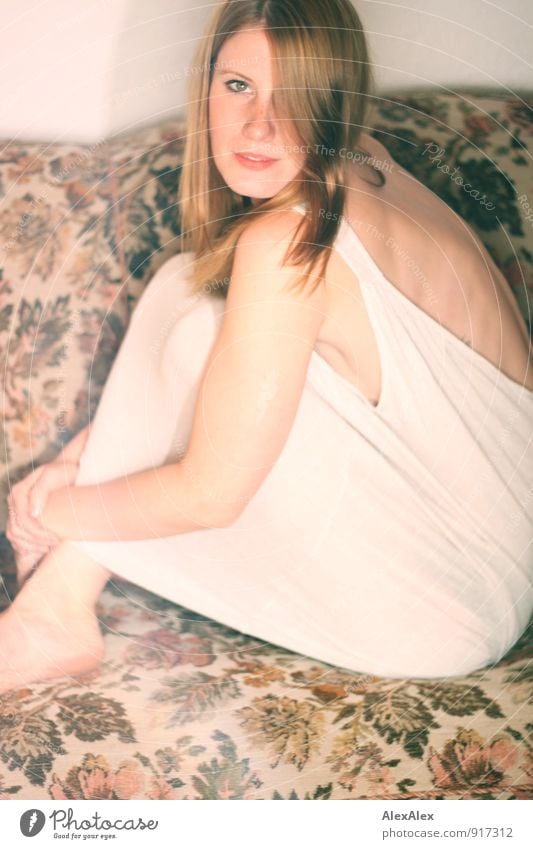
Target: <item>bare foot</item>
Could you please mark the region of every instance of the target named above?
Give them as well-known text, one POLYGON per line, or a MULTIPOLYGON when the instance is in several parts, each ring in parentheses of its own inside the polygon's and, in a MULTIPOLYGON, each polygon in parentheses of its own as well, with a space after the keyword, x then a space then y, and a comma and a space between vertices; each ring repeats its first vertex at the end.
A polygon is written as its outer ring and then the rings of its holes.
POLYGON ((0 615, 0 693, 52 678, 85 673, 99 666, 104 656, 104 643, 93 605, 75 597, 69 585, 61 586, 61 580, 52 582, 45 580, 52 577, 53 567, 48 566, 46 557, 42 565, 26 582, 7 611, 0 615))

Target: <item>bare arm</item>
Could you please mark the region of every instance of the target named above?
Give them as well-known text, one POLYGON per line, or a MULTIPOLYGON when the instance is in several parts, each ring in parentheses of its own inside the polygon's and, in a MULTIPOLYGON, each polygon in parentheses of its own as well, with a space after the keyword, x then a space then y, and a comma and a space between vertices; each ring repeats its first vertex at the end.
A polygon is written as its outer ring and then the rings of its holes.
MULTIPOLYGON (((219 515, 221 505, 198 504, 193 501, 194 488, 185 467, 171 464, 151 469, 96 485, 71 485, 58 488, 48 494, 43 508, 38 518, 42 526, 62 539, 91 541, 134 540, 164 537, 204 528, 224 526, 227 517, 219 515)), ((90 433, 91 423, 74 437, 59 454, 55 462, 67 461, 78 463, 90 433)))
POLYGON ((191 436, 185 456, 177 463, 148 470, 97 485, 64 487, 49 494, 42 515, 42 523, 60 537, 78 540, 132 540, 170 536, 203 528, 228 526, 240 515, 275 463, 287 439, 301 399, 311 353, 326 313, 325 288, 320 284, 314 292, 289 292, 290 284, 301 274, 301 270, 281 263, 301 216, 297 212, 282 213, 273 221, 257 220, 247 228, 237 247, 223 324, 210 354, 199 387, 191 436))
POLYGON ((192 485, 185 468, 178 463, 144 471, 96 485, 62 487, 49 493, 39 519, 43 525, 63 539, 91 541, 135 540, 164 537, 225 524, 225 517, 220 516, 220 505, 194 502, 193 494, 198 490, 192 485))
POLYGON ((311 355, 327 312, 326 288, 323 280, 317 280, 318 268, 313 269, 311 284, 319 283, 312 292, 308 284, 303 291, 290 288, 301 275, 302 269, 282 263, 302 216, 293 211, 277 213, 251 223, 242 234, 237 244, 222 327, 209 356, 200 385, 189 445, 181 463, 187 468, 200 498, 205 486, 211 502, 231 521, 239 517, 272 469, 285 445, 297 413, 305 383, 311 355))

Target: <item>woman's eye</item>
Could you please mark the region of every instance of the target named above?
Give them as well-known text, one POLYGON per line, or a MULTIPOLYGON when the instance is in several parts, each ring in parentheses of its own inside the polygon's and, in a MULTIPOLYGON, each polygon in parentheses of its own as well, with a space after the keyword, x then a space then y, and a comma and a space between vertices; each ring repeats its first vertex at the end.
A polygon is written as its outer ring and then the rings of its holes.
POLYGON ((225 86, 229 88, 229 90, 233 92, 234 93, 241 93, 239 92, 243 89, 237 90, 229 87, 233 85, 233 84, 242 85, 246 87, 248 85, 245 81, 237 79, 233 79, 235 80, 230 80, 225 83, 225 86))

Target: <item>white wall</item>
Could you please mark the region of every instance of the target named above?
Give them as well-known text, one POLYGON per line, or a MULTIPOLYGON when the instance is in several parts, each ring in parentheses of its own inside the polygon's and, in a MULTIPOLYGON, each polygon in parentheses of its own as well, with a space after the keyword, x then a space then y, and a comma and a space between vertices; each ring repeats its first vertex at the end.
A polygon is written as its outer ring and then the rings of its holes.
MULTIPOLYGON (((0 138, 93 141, 142 123, 149 123, 185 109, 186 76, 197 41, 213 3, 188 0, 57 0, 0 0, 1 23, 0 138)), ((454 89, 462 86, 533 91, 533 0, 354 0, 368 35, 380 91, 436 86, 454 89)))
POLYGON ((396 89, 442 86, 453 90, 459 87, 494 88, 507 87, 511 90, 533 91, 533 0, 393 0, 354 0, 367 34, 379 89, 391 92, 396 89))
POLYGON ((0 0, 1 23, 0 80, 0 137, 51 140, 97 141, 107 135, 144 121, 150 123, 167 114, 184 110, 186 73, 205 22, 208 3, 194 5, 190 0, 33 0, 0 0))

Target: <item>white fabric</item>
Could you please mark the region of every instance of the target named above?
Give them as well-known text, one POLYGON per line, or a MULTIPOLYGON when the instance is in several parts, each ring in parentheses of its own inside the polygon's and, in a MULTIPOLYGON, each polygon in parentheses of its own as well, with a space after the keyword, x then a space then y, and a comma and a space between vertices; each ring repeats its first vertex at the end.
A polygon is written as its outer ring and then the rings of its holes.
MULTIPOLYGON (((533 393, 519 386, 412 303, 383 276, 353 230, 342 220, 335 247, 359 278, 381 356, 383 392, 377 409, 314 350, 296 419, 284 449, 259 490, 232 527, 207 529, 155 540, 74 543, 116 575, 244 633, 322 661, 364 673, 394 677, 443 677, 464 674, 498 661, 522 634, 532 613, 533 533, 533 393)), ((157 272, 141 297, 107 382, 81 462, 76 485, 97 483, 179 459, 185 451, 191 428, 195 396, 202 371, 222 319, 224 300, 213 296, 190 296, 186 277, 192 254, 175 255, 157 272)))

